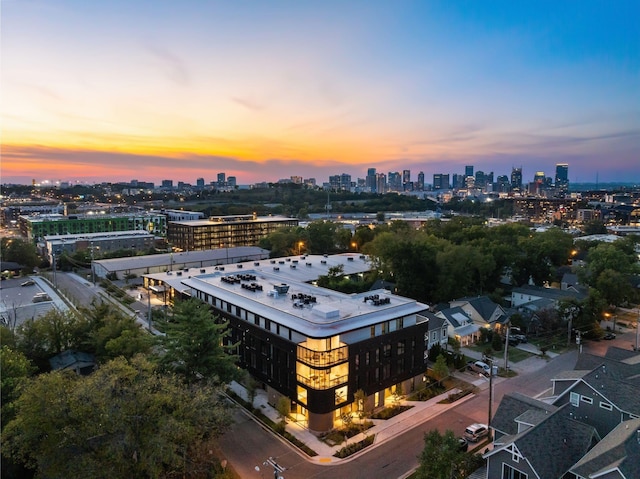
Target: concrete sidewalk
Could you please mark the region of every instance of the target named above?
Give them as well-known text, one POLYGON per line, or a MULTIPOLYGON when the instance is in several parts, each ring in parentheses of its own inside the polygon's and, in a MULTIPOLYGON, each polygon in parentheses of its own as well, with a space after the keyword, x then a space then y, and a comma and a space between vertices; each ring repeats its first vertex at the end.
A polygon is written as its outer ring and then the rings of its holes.
MULTIPOLYGON (((412 428, 419 426, 434 416, 462 403, 475 395, 470 394, 453 403, 447 404, 437 404, 442 400, 448 398, 448 392, 426 401, 400 401, 400 405, 412 406, 411 408, 389 419, 369 419, 375 426, 350 438, 345 442, 335 446, 331 446, 322 441, 302 424, 287 418, 286 430, 317 453, 317 456, 309 456, 292 446, 305 460, 318 464, 327 465, 343 463, 354 459, 400 434, 412 428), (375 438, 373 444, 354 454, 344 459, 335 457, 334 454, 348 444, 358 442, 373 434, 375 438)), ((276 422, 280 420, 274 407, 268 404, 266 391, 259 389, 254 402, 254 407, 258 409, 272 421, 276 422)), ((248 397, 245 388, 234 381, 230 386, 234 393, 246 401, 248 397)), ((480 380, 477 385, 481 387, 485 381, 480 380)))

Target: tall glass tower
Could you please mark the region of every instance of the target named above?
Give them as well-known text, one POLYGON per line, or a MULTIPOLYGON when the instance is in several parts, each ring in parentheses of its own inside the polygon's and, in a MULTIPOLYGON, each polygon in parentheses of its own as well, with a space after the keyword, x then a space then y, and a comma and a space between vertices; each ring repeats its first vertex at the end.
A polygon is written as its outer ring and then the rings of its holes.
POLYGON ((563 192, 567 192, 569 184, 568 173, 568 164, 564 163, 556 164, 555 183, 556 190, 563 192))

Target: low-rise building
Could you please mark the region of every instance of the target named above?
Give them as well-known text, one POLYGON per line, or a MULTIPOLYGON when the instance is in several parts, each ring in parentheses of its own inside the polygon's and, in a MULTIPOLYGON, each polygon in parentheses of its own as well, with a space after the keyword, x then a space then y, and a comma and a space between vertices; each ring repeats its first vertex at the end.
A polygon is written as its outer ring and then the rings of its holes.
MULTIPOLYGON (((369 409, 380 407, 397 391, 410 392, 420 387, 426 368, 429 343, 429 316, 425 304, 381 290, 349 295, 318 287, 308 283, 338 262, 344 263, 345 273, 369 270, 367 258, 361 255, 328 255, 276 259, 184 272, 146 276, 147 285, 167 287, 184 297, 194 297, 208 303, 221 320, 228 321, 231 333, 226 340, 228 346, 234 345, 239 364, 265 385, 270 400, 274 405, 281 396, 289 398, 293 414, 313 431, 328 431, 344 413, 357 413, 360 406, 354 399, 355 391, 362 390, 366 396, 365 406, 369 409)), ((441 333, 445 323, 441 323, 437 333, 441 333)))
POLYGON ((240 215, 232 216, 211 217, 207 219, 186 221, 169 221, 168 225, 167 238, 170 244, 179 251, 193 251, 242 246, 257 246, 260 240, 280 228, 298 226, 298 219, 281 216, 273 216, 259 217, 255 215, 240 215))

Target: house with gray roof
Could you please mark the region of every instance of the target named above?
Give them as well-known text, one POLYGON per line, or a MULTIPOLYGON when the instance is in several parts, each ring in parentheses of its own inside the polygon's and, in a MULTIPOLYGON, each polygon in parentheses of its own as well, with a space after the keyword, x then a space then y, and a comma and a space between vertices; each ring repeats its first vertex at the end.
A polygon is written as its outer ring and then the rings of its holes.
POLYGON ((518 392, 512 392, 505 395, 502 399, 491 422, 490 426, 494 431, 494 445, 502 443, 502 437, 515 435, 539 423, 550 414, 556 411, 557 407, 539 400, 531 398, 518 392))
POLYGON ((450 303, 450 308, 458 307, 462 308, 470 319, 476 324, 482 327, 499 330, 508 321, 508 317, 502 307, 494 302, 487 296, 479 296, 475 297, 468 297, 455 300, 450 303))
POLYGON ((560 373, 553 380, 553 395, 543 401, 530 398, 518 393, 505 394, 490 424, 495 432, 494 449, 483 456, 487 459, 487 478, 590 479, 621 479, 640 478, 640 355, 618 351, 614 347, 605 358, 585 353, 579 356, 574 369, 560 373))
POLYGON ((596 445, 579 461, 569 471, 578 479, 594 479, 598 478, 609 479, 635 479, 640 478, 640 418, 622 422, 615 429, 596 445))
POLYGON ((494 443, 494 448, 483 456, 487 459, 487 478, 522 478, 561 479, 600 439, 594 427, 576 420, 570 416, 567 405, 551 413, 539 409, 535 415, 537 423, 532 427, 527 427, 513 435, 503 436, 500 444, 494 443))
POLYGON ((436 313, 436 316, 447 320, 451 326, 448 330, 448 336, 454 338, 460 342, 460 345, 464 347, 474 343, 479 339, 481 326, 474 323, 464 310, 460 307, 454 307, 441 310, 436 313))
POLYGON ((561 301, 573 299, 583 300, 588 296, 584 293, 569 289, 565 290, 554 288, 549 288, 532 285, 526 285, 521 287, 513 288, 511 296, 511 306, 519 309, 524 305, 542 299, 550 300, 556 308, 561 301))

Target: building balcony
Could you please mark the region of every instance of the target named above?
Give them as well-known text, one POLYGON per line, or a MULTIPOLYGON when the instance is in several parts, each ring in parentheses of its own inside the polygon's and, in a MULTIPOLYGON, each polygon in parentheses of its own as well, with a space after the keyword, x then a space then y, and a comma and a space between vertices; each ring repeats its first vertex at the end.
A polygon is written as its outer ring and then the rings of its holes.
POLYGON ((348 361, 348 347, 344 346, 327 351, 320 351, 309 349, 302 345, 298 345, 297 350, 297 360, 312 367, 328 367, 348 361))

